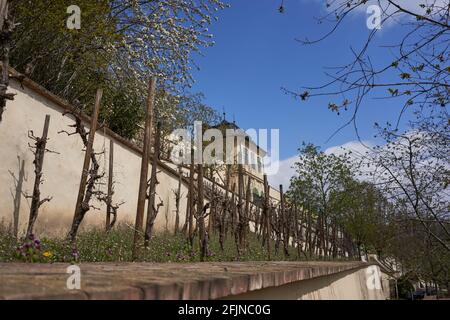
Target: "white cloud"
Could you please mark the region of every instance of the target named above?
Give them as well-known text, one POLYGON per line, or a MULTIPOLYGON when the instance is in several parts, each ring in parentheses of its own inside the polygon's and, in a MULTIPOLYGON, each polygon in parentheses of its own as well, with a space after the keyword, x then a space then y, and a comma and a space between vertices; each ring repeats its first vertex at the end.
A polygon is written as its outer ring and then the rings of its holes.
POLYGON ((298 159, 298 155, 296 155, 283 160, 279 161, 279 169, 276 174, 268 175, 268 181, 271 186, 277 189, 281 183, 285 191, 289 188, 290 178, 295 175, 295 170, 296 169, 292 168, 294 164, 298 159))
MULTIPOLYGON (((394 3, 406 10, 415 14, 424 15, 428 7, 434 6, 435 10, 434 12, 439 11, 441 15, 448 8, 449 0, 396 0, 394 3), (424 5, 427 7, 423 8, 419 5, 424 5)), ((383 18, 387 17, 398 11, 398 8, 391 4, 386 0, 368 0, 365 4, 358 7, 354 11, 354 13, 367 15, 367 8, 372 5, 378 5, 381 9, 383 18)), ((394 15, 385 22, 384 26, 387 27, 391 26, 403 19, 416 19, 412 16, 402 12, 394 15)), ((324 9, 328 12, 330 12, 348 2, 348 0, 339 0, 330 2, 331 6, 324 9)), ((318 0, 325 5, 330 1, 318 0)))
MULTIPOLYGON (((298 161, 298 155, 296 155, 285 159, 278 162, 280 168, 276 174, 268 175, 269 184, 273 187, 278 189, 278 188, 281 183, 286 191, 289 187, 291 177, 296 175, 295 169, 293 168, 294 164, 298 161)), ((360 154, 364 154, 374 145, 368 141, 363 141, 362 143, 358 141, 349 141, 349 142, 339 145, 327 148, 324 152, 327 154, 331 154, 340 155, 350 151, 356 156, 360 154)))
MULTIPOLYGON (((446 8, 448 5, 448 0, 394 0, 393 3, 404 9, 416 14, 422 14, 426 12, 426 8, 422 8, 421 5, 425 5, 426 7, 433 6, 436 8, 446 8)), ((391 14, 398 10, 394 5, 390 4, 388 0, 369 0, 363 5, 357 7, 356 11, 366 12, 367 7, 371 5, 379 5, 387 14, 391 14)), ((330 2, 331 6, 326 7, 327 11, 331 11, 346 4, 349 0, 341 0, 337 1, 330 2)), ((330 1, 318 0, 325 4, 330 1)))
POLYGON ((360 180, 367 180, 367 176, 369 172, 374 170, 374 168, 370 163, 367 167, 367 161, 362 159, 373 151, 374 144, 369 141, 351 141, 344 144, 337 146, 331 147, 325 150, 325 153, 328 154, 342 155, 351 151, 349 155, 350 159, 356 162, 360 162, 360 167, 358 172, 355 172, 355 177, 360 180))
POLYGON ((330 154, 341 155, 346 153, 350 151, 354 154, 361 155, 365 154, 368 150, 369 152, 373 145, 370 141, 349 141, 348 143, 327 148, 325 151, 326 154, 330 154))

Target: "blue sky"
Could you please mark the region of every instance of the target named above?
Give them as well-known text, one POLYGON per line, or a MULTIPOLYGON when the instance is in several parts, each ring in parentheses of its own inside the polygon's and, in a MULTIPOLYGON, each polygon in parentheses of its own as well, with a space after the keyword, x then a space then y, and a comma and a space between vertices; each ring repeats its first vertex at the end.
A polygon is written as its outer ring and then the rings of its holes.
MULTIPOLYGON (((352 60, 350 47, 360 48, 369 33, 366 24, 367 15, 363 12, 354 15, 332 36, 320 43, 306 47, 294 39, 316 39, 329 30, 332 24, 318 24, 315 18, 325 13, 325 1, 313 0, 285 0, 285 14, 280 14, 277 9, 281 0, 230 0, 231 7, 219 13, 219 20, 209 30, 214 34, 215 46, 202 51, 205 57, 194 57, 201 70, 194 72, 195 85, 192 90, 203 92, 206 97, 206 102, 221 112, 224 107, 229 121, 234 116, 238 125, 243 128, 280 128, 280 159, 288 159, 295 155, 302 141, 311 142, 325 149, 350 142, 357 139, 353 126, 349 126, 326 143, 331 134, 351 116, 350 112, 338 116, 327 109, 327 105, 331 98, 311 99, 305 102, 297 101, 282 91, 281 86, 293 90, 301 90, 302 86, 322 85, 328 79, 324 73, 327 67, 339 66, 352 60)), ((400 103, 393 100, 380 100, 373 97, 365 102, 358 115, 358 125, 362 140, 374 141, 374 122, 383 123, 387 121, 395 122, 400 109, 400 103)), ((380 45, 390 44, 401 35, 397 26, 385 26, 378 34, 370 55, 376 65, 394 62, 394 55, 380 45)))

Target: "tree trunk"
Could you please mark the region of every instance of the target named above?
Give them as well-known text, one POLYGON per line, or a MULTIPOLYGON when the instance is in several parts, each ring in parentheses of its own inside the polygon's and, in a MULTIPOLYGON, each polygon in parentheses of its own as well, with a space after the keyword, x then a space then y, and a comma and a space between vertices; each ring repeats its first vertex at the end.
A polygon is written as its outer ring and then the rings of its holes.
POLYGON ((112 139, 110 141, 109 154, 108 179, 107 202, 106 227, 106 231, 110 231, 111 227, 112 202, 113 192, 113 181, 114 159, 114 143, 112 139))
POLYGON ((156 189, 157 184, 159 183, 157 179, 157 169, 160 152, 161 138, 161 123, 158 121, 157 125, 154 146, 154 151, 152 161, 151 176, 149 188, 149 196, 147 212, 147 217, 145 233, 145 247, 147 247, 151 239, 153 228, 154 222, 157 216, 158 212, 157 208, 155 207, 156 189))
MULTIPOLYGON (((78 194, 74 216, 72 224, 71 229, 68 236, 73 243, 76 239, 79 226, 83 219, 85 214, 89 209, 89 204, 84 201, 86 197, 86 184, 88 179, 90 163, 92 159, 93 151, 93 146, 95 135, 97 128, 98 117, 100 108, 100 105, 103 93, 103 89, 98 89, 96 94, 96 98, 93 113, 91 117, 91 121, 89 133, 89 137, 87 142, 83 167, 80 182, 78 194)), ((86 200, 90 201, 90 196, 86 200)))
POLYGON ((241 256, 244 244, 244 223, 243 192, 244 188, 243 175, 243 169, 242 164, 238 164, 238 193, 237 216, 237 224, 236 237, 237 241, 236 241, 238 256, 241 256))
POLYGON ((228 199, 229 195, 230 175, 231 168, 230 165, 226 165, 226 172, 225 191, 225 195, 222 204, 222 214, 220 218, 219 240, 221 251, 225 250, 224 249, 224 244, 226 233, 226 219, 228 211, 228 205, 229 201, 228 199))
POLYGON ((200 258, 203 262, 207 252, 207 238, 205 224, 205 217, 206 211, 204 207, 204 203, 203 172, 203 165, 199 163, 197 167, 198 171, 197 181, 198 183, 197 206, 197 221, 199 234, 199 238, 200 258))
POLYGON ((188 226, 187 230, 188 242, 192 249, 193 246, 194 232, 194 220, 193 222, 194 216, 194 179, 195 171, 194 156, 194 152, 192 148, 191 151, 191 159, 189 179, 188 201, 187 210, 187 220, 188 226))
POLYGON ((176 205, 176 211, 174 231, 175 234, 178 234, 179 230, 180 210, 181 191, 182 177, 182 168, 180 165, 178 172, 179 175, 178 180, 178 185, 175 197, 176 205))
MULTIPOLYGON (((35 170, 35 178, 32 199, 30 210, 30 214, 26 236, 28 238, 33 232, 34 225, 38 215, 39 208, 42 204, 40 197, 40 186, 42 182, 42 172, 44 160, 44 156, 46 151, 46 147, 49 125, 50 119, 50 115, 45 115, 45 121, 42 135, 40 138, 36 138, 35 149, 35 157, 34 162, 35 170)), ((45 199, 44 202, 48 199, 45 199)))
POLYGON ((2 63, 2 72, 0 80, 0 123, 1 123, 7 100, 13 100, 14 94, 6 93, 9 85, 9 58, 11 42, 11 37, 13 32, 14 26, 14 22, 10 19, 9 14, 9 5, 7 0, 1 0, 0 3, 0 60, 2 63))
POLYGON ((269 207, 269 188, 267 179, 267 175, 264 175, 264 197, 263 214, 265 221, 265 235, 266 245, 268 256, 268 260, 271 260, 271 253, 270 244, 271 238, 270 240, 271 234, 271 225, 269 207))
POLYGON ((245 201, 245 213, 244 217, 245 221, 244 222, 243 239, 244 249, 248 248, 248 241, 247 237, 250 231, 250 227, 251 213, 250 203, 251 197, 251 179, 252 178, 248 177, 247 184, 246 196, 245 201))
POLYGON ((137 258, 137 250, 142 240, 142 234, 144 218, 145 202, 147 197, 148 177, 148 169, 151 139, 154 114, 154 105, 156 86, 156 78, 152 77, 149 82, 147 103, 145 125, 142 160, 141 163, 140 180, 139 185, 137 209, 136 214, 134 236, 132 252, 133 260, 137 258))
POLYGON ((208 221, 208 234, 211 234, 215 232, 216 220, 216 181, 213 175, 213 173, 211 173, 211 175, 212 185, 211 190, 210 213, 208 221))

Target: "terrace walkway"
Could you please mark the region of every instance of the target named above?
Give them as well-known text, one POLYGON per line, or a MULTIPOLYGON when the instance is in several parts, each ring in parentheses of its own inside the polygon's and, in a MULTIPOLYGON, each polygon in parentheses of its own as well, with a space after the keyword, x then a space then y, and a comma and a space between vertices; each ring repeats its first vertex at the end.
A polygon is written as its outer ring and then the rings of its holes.
MULTIPOLYGON (((191 263, 187 264, 173 263, 160 264, 150 263, 79 263, 81 279, 81 290, 68 290, 66 283, 71 274, 67 273, 67 268, 71 265, 61 263, 47 264, 0 263, 0 299, 189 299, 218 299, 242 295, 295 284, 301 285, 305 281, 316 279, 321 279, 358 272, 362 269, 367 269, 371 264, 360 262, 226 262, 222 263, 191 263)), ((276 299, 276 296, 268 296, 269 299, 276 299)))

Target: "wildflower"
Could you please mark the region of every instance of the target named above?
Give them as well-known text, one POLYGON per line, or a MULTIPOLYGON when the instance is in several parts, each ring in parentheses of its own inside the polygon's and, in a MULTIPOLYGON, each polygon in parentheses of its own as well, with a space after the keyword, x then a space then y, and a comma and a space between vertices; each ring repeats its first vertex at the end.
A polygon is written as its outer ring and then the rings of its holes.
POLYGON ((75 247, 72 251, 72 255, 75 260, 77 260, 79 257, 79 253, 77 249, 75 247))
POLYGON ((178 261, 179 260, 185 260, 185 258, 183 254, 181 253, 177 253, 176 257, 178 261))
POLYGON ((43 256, 47 258, 50 258, 54 255, 49 251, 45 251, 43 254, 43 256))

